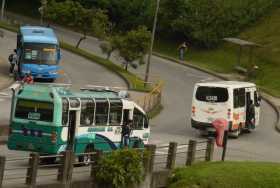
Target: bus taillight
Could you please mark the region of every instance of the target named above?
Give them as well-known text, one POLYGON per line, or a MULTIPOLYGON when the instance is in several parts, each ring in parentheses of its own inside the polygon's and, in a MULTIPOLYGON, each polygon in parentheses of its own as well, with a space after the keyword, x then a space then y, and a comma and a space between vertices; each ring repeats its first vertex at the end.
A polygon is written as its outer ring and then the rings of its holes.
POLYGON ((51 135, 51 141, 53 144, 57 142, 57 136, 56 132, 52 132, 51 135))
POLYGON ((195 116, 196 109, 195 106, 192 106, 192 115, 195 116))
POLYGON ((228 119, 230 119, 231 115, 231 109, 228 109, 227 116, 228 119))

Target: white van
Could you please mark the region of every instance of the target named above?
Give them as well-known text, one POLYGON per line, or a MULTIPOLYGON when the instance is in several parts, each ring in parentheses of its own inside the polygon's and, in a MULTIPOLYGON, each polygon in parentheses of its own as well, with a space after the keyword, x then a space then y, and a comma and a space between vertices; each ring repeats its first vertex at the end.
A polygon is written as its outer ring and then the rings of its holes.
POLYGON ((226 119, 229 123, 229 127, 230 135, 237 138, 242 130, 247 130, 250 132, 251 129, 248 125, 246 118, 247 109, 249 101, 252 100, 255 107, 255 126, 258 126, 259 122, 260 114, 260 101, 261 99, 257 91, 255 84, 246 82, 232 81, 219 81, 217 82, 197 83, 194 88, 192 104, 191 124, 193 128, 200 130, 201 134, 204 134, 215 130, 212 125, 213 121, 218 118, 222 118, 226 119))

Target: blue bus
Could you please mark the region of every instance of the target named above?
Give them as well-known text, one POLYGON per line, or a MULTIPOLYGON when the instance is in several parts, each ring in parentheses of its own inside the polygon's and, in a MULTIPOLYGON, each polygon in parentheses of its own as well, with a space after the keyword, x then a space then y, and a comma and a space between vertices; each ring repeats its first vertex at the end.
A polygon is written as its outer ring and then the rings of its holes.
POLYGON ((54 80, 59 76, 58 72, 60 68, 59 64, 61 57, 60 53, 59 42, 53 30, 50 28, 35 26, 22 26, 19 30, 17 37, 17 44, 18 66, 18 72, 20 77, 23 77, 26 73, 31 73, 34 78, 38 78, 54 80))

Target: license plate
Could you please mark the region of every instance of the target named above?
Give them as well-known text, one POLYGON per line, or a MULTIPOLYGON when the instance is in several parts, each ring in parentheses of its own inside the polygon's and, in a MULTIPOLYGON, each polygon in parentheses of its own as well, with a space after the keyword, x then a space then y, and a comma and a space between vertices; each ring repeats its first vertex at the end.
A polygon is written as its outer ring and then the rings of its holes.
POLYGON ((37 77, 42 77, 42 75, 40 74, 38 74, 37 77))

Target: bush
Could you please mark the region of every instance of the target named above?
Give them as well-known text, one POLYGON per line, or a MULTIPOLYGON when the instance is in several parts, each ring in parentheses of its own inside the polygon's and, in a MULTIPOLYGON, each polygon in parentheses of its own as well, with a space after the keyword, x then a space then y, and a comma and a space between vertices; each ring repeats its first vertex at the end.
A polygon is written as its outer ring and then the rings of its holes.
POLYGON ((144 179, 143 169, 143 165, 142 161, 143 161, 142 155, 140 151, 128 149, 118 150, 111 153, 105 156, 99 161, 98 160, 96 179, 101 186, 104 185, 104 187, 124 188, 136 185, 140 183, 144 179))

